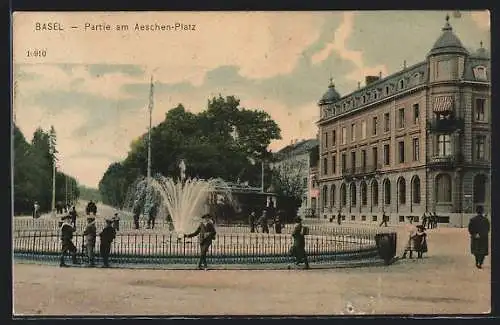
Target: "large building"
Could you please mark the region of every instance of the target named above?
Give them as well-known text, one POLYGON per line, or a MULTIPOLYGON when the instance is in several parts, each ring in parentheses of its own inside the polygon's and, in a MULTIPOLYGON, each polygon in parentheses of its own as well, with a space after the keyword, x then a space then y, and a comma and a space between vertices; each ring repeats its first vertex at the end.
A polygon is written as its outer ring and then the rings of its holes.
POLYGON ((307 139, 309 140, 294 141, 289 145, 283 148, 274 154, 275 161, 271 166, 271 168, 279 172, 283 181, 287 183, 284 187, 290 190, 293 194, 301 192, 302 196, 302 204, 297 213, 302 216, 309 216, 315 212, 312 207, 316 206, 311 203, 311 189, 309 185, 311 184, 310 173, 310 169, 311 165, 316 163, 311 161, 312 153, 318 146, 318 139, 307 139))
POLYGON ((478 40, 479 49, 469 51, 463 46, 446 17, 446 22, 441 35, 423 61, 386 77, 376 76, 367 76, 365 85, 342 97, 336 90, 332 81, 319 103, 320 118, 318 122, 320 141, 319 147, 320 157, 318 172, 318 186, 320 190, 320 209, 322 218, 335 217, 340 210, 344 219, 363 222, 380 222, 383 213, 389 214, 391 223, 408 222, 411 216, 421 218, 424 212, 436 212, 440 217, 440 222, 456 226, 466 225, 476 206, 481 204, 488 213, 490 209, 491 150, 490 69, 490 55, 478 40))

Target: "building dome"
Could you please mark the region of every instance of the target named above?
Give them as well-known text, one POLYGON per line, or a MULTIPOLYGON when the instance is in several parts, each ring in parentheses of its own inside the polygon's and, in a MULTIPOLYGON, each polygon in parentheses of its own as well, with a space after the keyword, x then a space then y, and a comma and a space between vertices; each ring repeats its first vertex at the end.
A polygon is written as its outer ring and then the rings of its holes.
POLYGON ((335 86, 332 79, 331 79, 329 84, 328 89, 321 98, 320 103, 321 104, 333 103, 337 101, 341 98, 340 94, 336 91, 335 86))
POLYGON ((430 52, 429 55, 443 54, 446 53, 457 53, 468 54, 467 50, 465 49, 460 40, 453 32, 453 30, 449 22, 449 17, 447 14, 446 19, 446 23, 442 30, 443 31, 442 35, 438 38, 430 52))
POLYGON ((490 59, 490 57, 488 53, 484 47, 483 48, 483 43, 481 40, 480 44, 480 48, 472 54, 474 58, 486 59, 490 59))

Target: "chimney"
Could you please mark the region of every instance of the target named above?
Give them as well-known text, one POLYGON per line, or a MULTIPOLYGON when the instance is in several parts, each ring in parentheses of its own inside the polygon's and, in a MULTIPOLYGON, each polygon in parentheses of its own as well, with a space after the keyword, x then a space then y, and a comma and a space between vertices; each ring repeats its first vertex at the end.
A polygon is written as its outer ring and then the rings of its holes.
POLYGON ((358 81, 358 91, 361 87, 361 82, 358 81))
POLYGON ((406 61, 407 60, 404 60, 403 65, 403 69, 406 69, 407 66, 406 61))
POLYGON ((367 86, 371 84, 374 82, 378 81, 381 78, 378 76, 366 76, 365 78, 365 82, 366 86, 367 86))
POLYGON ((382 79, 382 71, 380 71, 379 74, 379 79, 382 79))

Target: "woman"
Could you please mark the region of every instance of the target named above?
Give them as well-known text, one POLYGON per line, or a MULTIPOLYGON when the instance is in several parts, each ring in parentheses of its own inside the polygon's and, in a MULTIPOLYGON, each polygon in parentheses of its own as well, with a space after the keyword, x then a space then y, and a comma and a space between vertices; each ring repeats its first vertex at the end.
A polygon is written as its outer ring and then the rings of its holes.
POLYGON ((427 235, 425 231, 425 227, 422 225, 418 225, 417 227, 417 231, 413 238, 414 248, 414 249, 417 253, 417 258, 422 258, 423 254, 427 252, 427 241, 426 239, 427 235))

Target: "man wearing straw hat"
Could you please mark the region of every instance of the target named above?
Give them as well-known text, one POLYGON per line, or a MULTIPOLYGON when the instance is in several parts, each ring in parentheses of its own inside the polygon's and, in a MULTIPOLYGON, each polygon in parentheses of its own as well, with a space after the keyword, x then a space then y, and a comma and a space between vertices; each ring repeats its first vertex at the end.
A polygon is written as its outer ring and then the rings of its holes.
POLYGON ((85 237, 85 247, 89 261, 89 266, 95 266, 94 258, 94 254, 96 241, 97 232, 95 222, 95 217, 91 216, 90 215, 87 219, 87 225, 83 233, 85 237))
POLYGON ((214 240, 216 235, 216 231, 211 218, 210 214, 205 214, 201 217, 202 221, 198 227, 193 233, 184 235, 185 238, 191 238, 198 235, 199 236, 200 252, 200 259, 198 265, 198 269, 203 269, 207 270, 207 265, 206 256, 211 245, 213 240, 214 240))
POLYGON ((65 264, 65 255, 68 251, 71 255, 73 264, 79 264, 77 260, 76 254, 77 250, 76 246, 72 243, 73 233, 75 230, 69 223, 70 219, 71 219, 69 215, 67 215, 61 218, 63 222, 61 226, 61 235, 62 249, 60 259, 60 267, 67 267, 67 264, 65 264))

